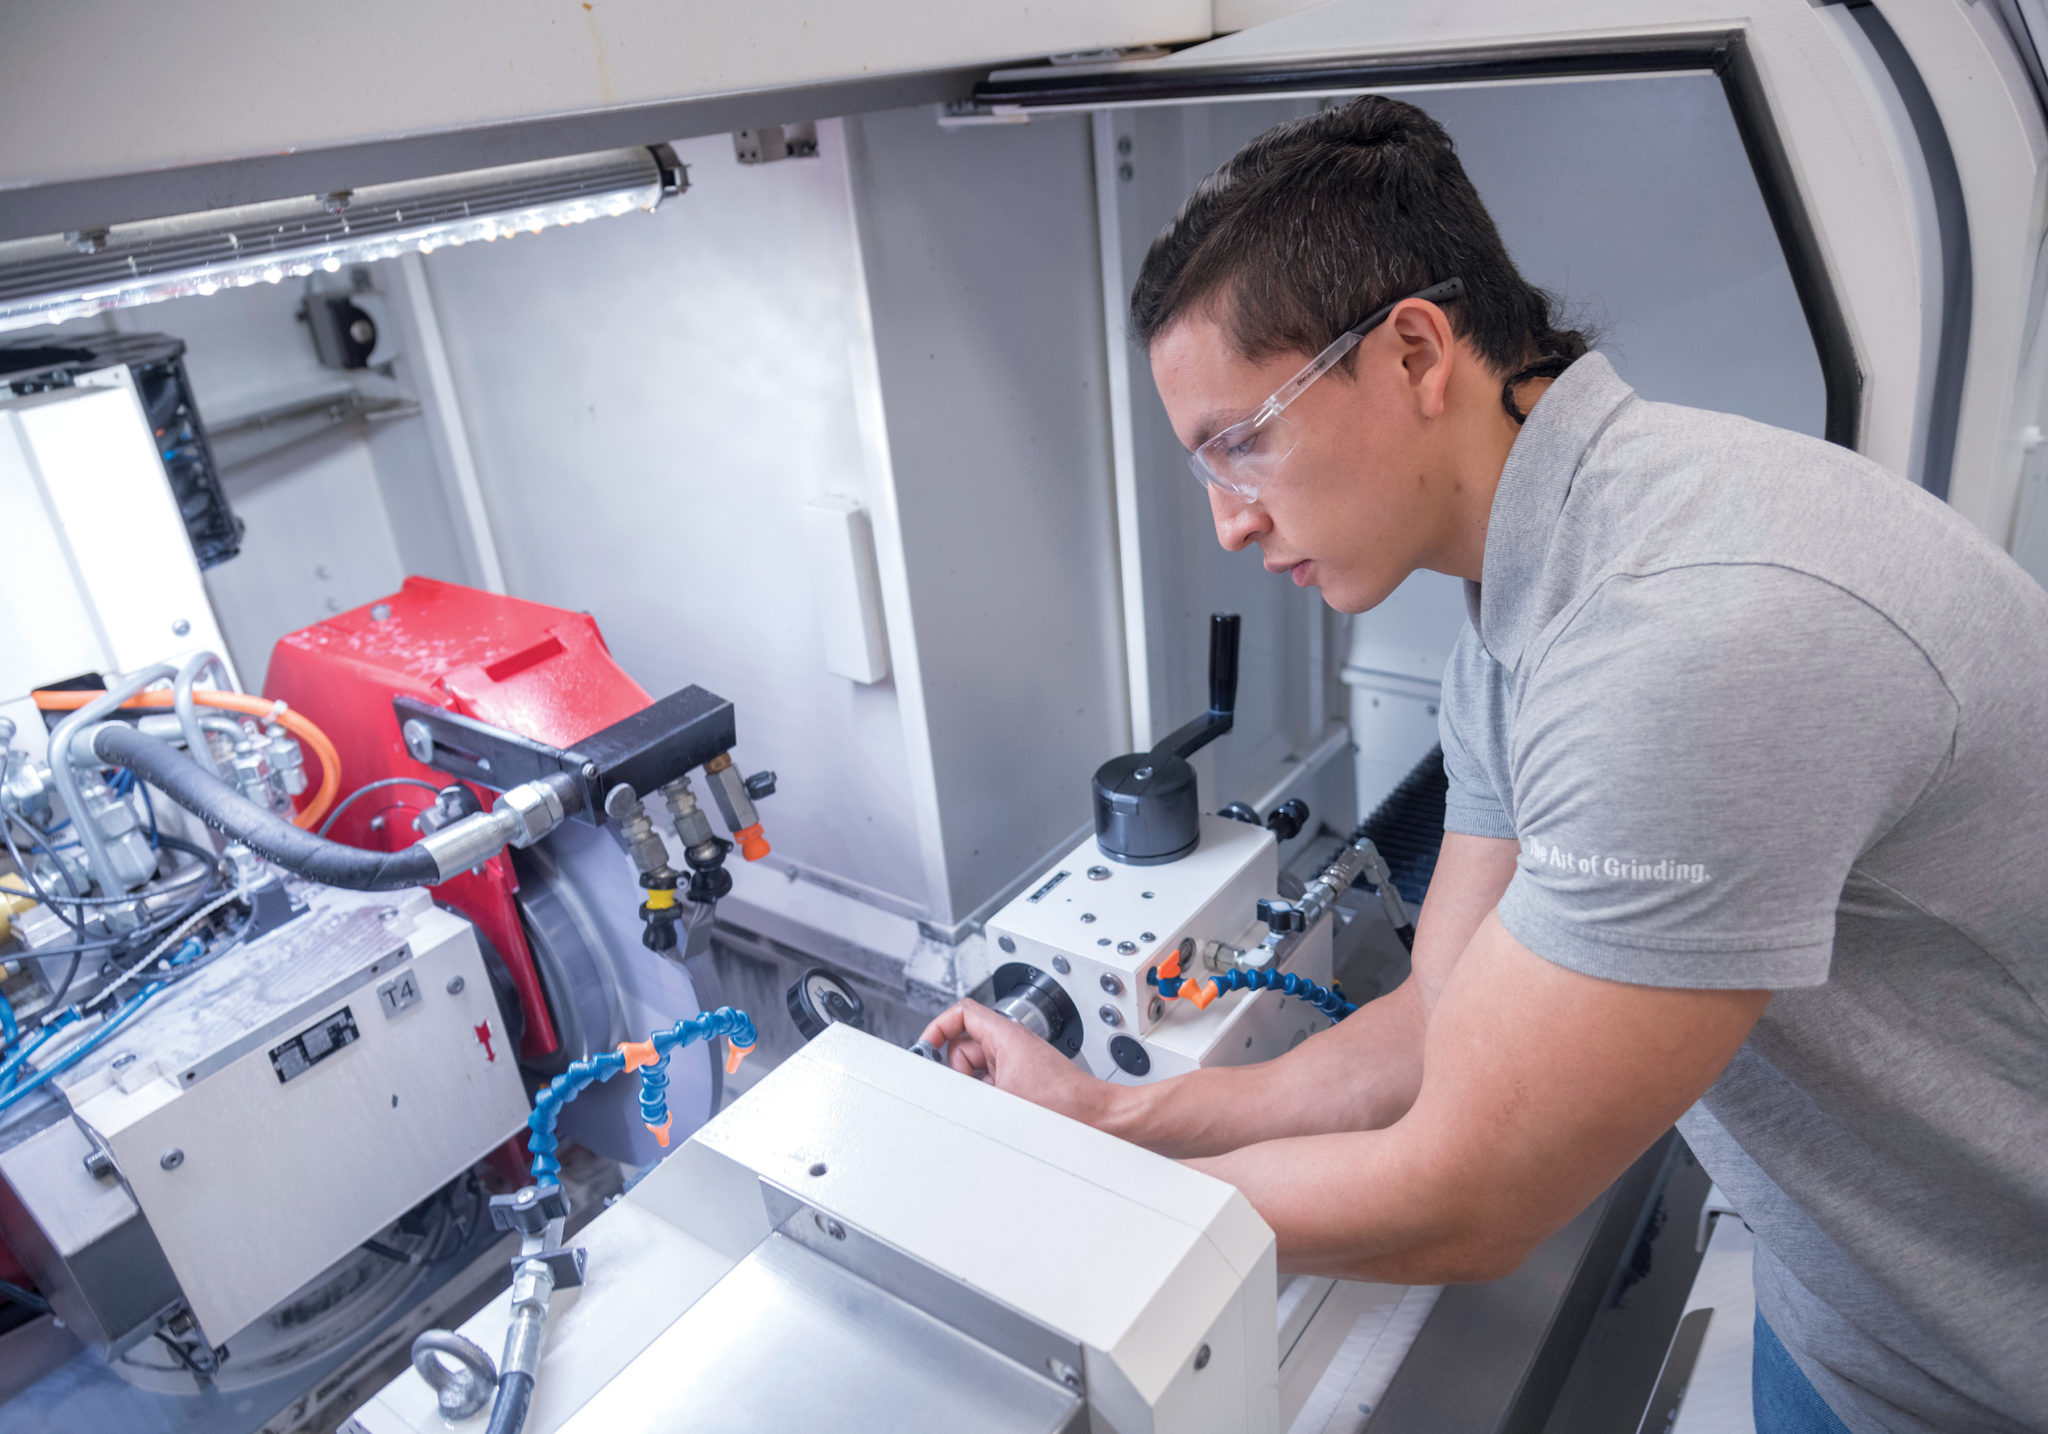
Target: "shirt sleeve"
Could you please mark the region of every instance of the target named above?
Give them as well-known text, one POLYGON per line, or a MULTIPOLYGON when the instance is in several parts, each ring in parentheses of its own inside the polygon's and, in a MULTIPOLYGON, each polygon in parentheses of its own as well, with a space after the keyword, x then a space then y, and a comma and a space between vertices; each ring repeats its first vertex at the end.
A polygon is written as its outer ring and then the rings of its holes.
POLYGON ((1851 867, 1947 768, 1956 729, 1956 703, 1922 650, 1877 610, 1835 586, 1788 569, 1748 565, 1705 565, 1608 580, 1547 646, 1530 651, 1509 753, 1521 855, 1497 914, 1515 939, 1552 962, 1592 976, 1649 985, 1728 989, 1815 986, 1828 978, 1837 908, 1851 867))
POLYGON ((1514 838, 1513 817, 1505 799, 1508 724, 1506 675, 1485 651, 1472 624, 1466 623, 1447 663, 1438 718, 1439 733, 1447 780, 1445 831, 1485 837, 1514 838))

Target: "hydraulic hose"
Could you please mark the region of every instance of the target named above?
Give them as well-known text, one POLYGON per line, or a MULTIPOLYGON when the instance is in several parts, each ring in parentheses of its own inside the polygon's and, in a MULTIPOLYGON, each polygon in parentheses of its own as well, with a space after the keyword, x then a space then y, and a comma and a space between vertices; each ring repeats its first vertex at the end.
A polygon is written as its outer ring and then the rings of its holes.
POLYGON ((524 1425, 534 1386, 534 1375, 521 1371, 505 1373, 500 1379, 485 1434, 519 1434, 524 1425))
POLYGON ((161 741, 116 721, 92 729, 90 750, 102 761, 134 771, 214 828, 289 870, 322 884, 360 891, 378 891, 438 883, 444 879, 431 852, 419 844, 391 853, 361 850, 322 839, 248 800, 237 789, 202 770, 197 763, 161 741))

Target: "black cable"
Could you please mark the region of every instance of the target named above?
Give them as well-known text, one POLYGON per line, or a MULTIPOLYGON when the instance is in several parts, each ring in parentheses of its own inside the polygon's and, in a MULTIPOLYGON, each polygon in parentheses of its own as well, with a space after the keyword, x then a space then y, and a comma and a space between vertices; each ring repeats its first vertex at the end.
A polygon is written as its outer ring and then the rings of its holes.
POLYGON ((407 785, 421 788, 433 794, 438 800, 441 789, 430 782, 420 779, 402 776, 381 779, 368 783, 351 793, 333 808, 314 834, 324 838, 345 811, 361 798, 374 791, 398 785, 407 785))
POLYGON ((500 1379, 485 1434, 520 1434, 532 1396, 534 1378, 530 1373, 515 1370, 503 1374, 500 1379))
POLYGON ((237 790, 200 769, 189 757, 125 724, 109 723, 93 729, 92 748, 97 758, 131 769, 210 825, 284 867, 321 884, 354 890, 377 891, 439 883, 441 875, 430 853, 417 844, 391 853, 367 851, 330 842, 298 827, 248 800, 237 790))
POLYGON ((82 936, 84 929, 81 921, 75 920, 65 914, 35 876, 13 839, 10 823, 18 822, 32 832, 40 834, 38 829, 10 809, 0 809, 0 813, 5 819, 0 821, 0 840, 4 840, 6 849, 19 874, 37 900, 54 914, 68 927, 82 936))
POLYGON ((39 1314, 51 1313, 51 1304, 41 1295, 0 1278, 0 1297, 39 1314))
MULTIPOLYGON (((153 1332, 155 1337, 174 1353, 186 1369, 202 1381, 207 1379, 207 1372, 195 1361, 186 1347, 163 1330, 159 1329, 153 1332)), ((146 1368, 151 1366, 140 1366, 146 1368)))
POLYGON ((394 1262, 407 1265, 416 1265, 422 1262, 418 1255, 405 1252, 374 1238, 363 1241, 362 1248, 370 1253, 394 1262))
POLYGON ((74 951, 70 961, 61 980, 53 989, 43 1008, 45 1012, 53 1011, 61 1006, 77 976, 82 960, 82 951, 74 951))

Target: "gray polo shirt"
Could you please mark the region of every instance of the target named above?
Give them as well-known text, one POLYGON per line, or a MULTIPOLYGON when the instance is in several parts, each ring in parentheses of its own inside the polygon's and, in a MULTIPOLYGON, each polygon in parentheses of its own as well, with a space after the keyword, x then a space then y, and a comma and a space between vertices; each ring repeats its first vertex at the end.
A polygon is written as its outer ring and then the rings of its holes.
POLYGON ((2048 1431, 2048 594, 1948 506, 1849 451, 1751 421, 1640 400, 1597 354, 1574 364, 1538 403, 1512 449, 1492 508, 1481 585, 1467 590, 1472 617, 1449 662, 1442 713, 1450 831, 1518 840, 1519 865, 1497 913, 1515 939, 1553 963, 1602 979, 1670 987, 1770 989, 1778 993, 1740 1052, 1679 1128, 1756 1233, 1759 1307, 1817 1388, 1853 1431, 2048 1431))

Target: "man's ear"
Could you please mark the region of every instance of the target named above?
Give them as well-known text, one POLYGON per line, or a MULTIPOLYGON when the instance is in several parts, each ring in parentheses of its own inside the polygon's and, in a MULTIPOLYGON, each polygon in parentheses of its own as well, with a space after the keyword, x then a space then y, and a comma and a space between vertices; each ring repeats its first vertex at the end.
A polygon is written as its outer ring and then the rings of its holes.
POLYGON ((1384 324, 1397 346, 1409 390, 1420 417, 1435 418, 1443 414, 1452 370, 1456 360, 1456 345, 1449 321, 1442 308, 1425 300, 1407 299, 1397 306, 1384 324))

